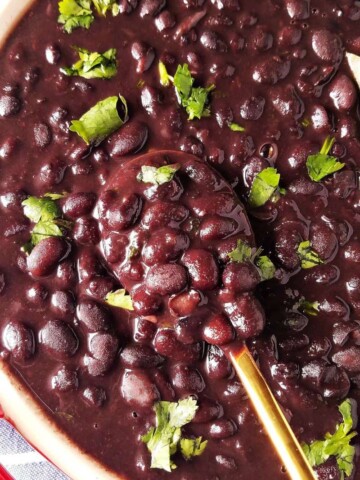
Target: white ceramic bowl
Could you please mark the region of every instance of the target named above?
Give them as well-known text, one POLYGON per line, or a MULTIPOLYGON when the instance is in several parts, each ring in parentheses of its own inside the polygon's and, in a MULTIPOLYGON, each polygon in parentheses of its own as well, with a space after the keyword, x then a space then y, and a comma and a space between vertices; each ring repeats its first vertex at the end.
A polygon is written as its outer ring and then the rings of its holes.
MULTIPOLYGON (((116 480, 125 479, 104 467, 92 457, 80 449, 65 433, 60 430, 44 405, 32 395, 26 385, 14 369, 10 368, 8 364, 0 360, 0 404, 5 416, 30 443, 73 480, 116 480)), ((36 0, 0 0, 0 49, 18 22, 36 0)), ((98 442, 101 443, 101 437, 98 442)))

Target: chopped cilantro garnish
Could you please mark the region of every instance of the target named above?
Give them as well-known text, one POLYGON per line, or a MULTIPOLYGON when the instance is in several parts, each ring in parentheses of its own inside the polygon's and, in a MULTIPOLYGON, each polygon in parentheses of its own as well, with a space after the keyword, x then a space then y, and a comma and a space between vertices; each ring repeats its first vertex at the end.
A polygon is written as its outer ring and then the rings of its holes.
POLYGON ((75 29, 81 27, 87 29, 89 29, 94 19, 93 13, 91 7, 91 0, 63 0, 59 2, 59 9, 60 15, 58 18, 58 22, 64 25, 64 30, 69 34, 75 29))
POLYGON ((154 408, 156 416, 156 426, 151 428, 142 438, 142 441, 147 444, 147 448, 151 453, 151 468, 157 468, 170 472, 176 468, 176 466, 171 457, 179 450, 187 460, 199 455, 205 450, 208 441, 202 441, 201 437, 194 439, 187 439, 182 437, 182 427, 191 422, 195 416, 198 407, 196 401, 190 397, 176 402, 159 401, 155 404, 154 408))
POLYGON ((202 437, 198 437, 194 439, 182 438, 180 441, 180 450, 182 454, 186 460, 190 460, 192 457, 199 456, 203 453, 207 445, 207 441, 202 441, 202 437))
POLYGON ((320 182, 323 178, 342 169, 346 164, 339 162, 337 158, 333 156, 329 155, 329 153, 336 139, 329 137, 327 137, 324 142, 323 146, 318 154, 308 156, 306 163, 308 173, 311 179, 316 182, 320 182))
POLYGON ((298 306, 299 310, 300 310, 307 315, 312 316, 317 316, 319 312, 319 309, 320 303, 316 301, 312 302, 308 301, 303 298, 299 301, 298 306))
POLYGON ((64 235, 64 229, 70 228, 71 223, 61 219, 61 211, 55 200, 63 197, 63 195, 57 194, 47 194, 42 197, 35 197, 31 196, 22 202, 22 206, 24 207, 24 215, 32 221, 35 224, 32 230, 29 242, 23 246, 23 250, 28 253, 42 240, 49 237, 59 236, 60 237, 64 235))
POLYGON ((113 96, 99 102, 87 112, 78 120, 74 120, 71 122, 70 131, 75 132, 88 144, 97 146, 110 135, 121 127, 128 120, 128 110, 127 103, 124 97, 120 96, 113 96), (121 102, 122 116, 119 113, 119 104, 121 102))
POLYGON ((277 190, 279 186, 280 178, 280 174, 278 174, 276 169, 272 167, 266 168, 256 175, 251 188, 249 198, 249 203, 252 208, 260 207, 266 203, 274 194, 277 190))
POLYGON ((111 12, 113 16, 117 16, 119 14, 120 10, 119 4, 118 0, 92 0, 95 7, 99 15, 106 16, 106 15, 109 11, 111 12))
POLYGON ((110 305, 119 308, 132 311, 134 310, 132 299, 130 295, 126 294, 126 293, 125 289, 119 289, 119 290, 112 292, 108 293, 106 297, 105 298, 105 302, 110 305))
POLYGON ((228 256, 231 262, 243 263, 244 262, 249 261, 253 262, 256 256, 256 249, 249 246, 246 242, 239 239, 238 241, 237 239, 237 245, 235 249, 228 254, 228 256))
POLYGON ((355 447, 349 443, 357 435, 356 431, 352 431, 354 427, 352 416, 352 407, 351 402, 348 398, 339 406, 339 410, 343 418, 343 422, 336 427, 335 434, 326 433, 324 440, 316 440, 309 444, 303 444, 302 447, 309 462, 312 467, 319 466, 325 463, 332 456, 336 458, 337 463, 341 476, 341 480, 351 476, 354 466, 353 462, 355 454, 355 447))
POLYGON ((238 124, 234 122, 232 122, 228 124, 228 125, 230 129, 231 130, 235 132, 244 132, 245 130, 245 128, 238 124))
POLYGON ((193 85, 195 80, 192 76, 187 64, 178 65, 175 75, 173 77, 168 74, 166 67, 161 61, 159 65, 160 83, 164 86, 168 86, 173 83, 178 101, 181 106, 185 108, 190 121, 196 118, 200 119, 210 115, 209 100, 209 93, 215 89, 215 85, 211 85, 207 87, 194 87, 193 85))
POLYGON ((311 248, 311 241, 304 241, 299 244, 297 251, 301 261, 301 267, 304 269, 309 269, 324 263, 317 253, 311 248))
POLYGON ((255 262, 261 274, 261 277, 263 281, 272 279, 275 275, 276 271, 276 267, 268 256, 260 255, 262 256, 257 257, 256 262, 255 262))
POLYGON ((91 52, 85 49, 78 47, 73 47, 78 53, 79 57, 79 61, 78 61, 70 67, 61 69, 61 72, 69 76, 80 76, 89 79, 98 78, 109 79, 116 75, 117 69, 116 55, 117 53, 116 49, 110 49, 102 54, 95 52, 91 52))
POLYGON ((269 257, 265 255, 261 255, 262 249, 256 250, 255 248, 251 248, 246 242, 238 239, 236 248, 228 254, 230 261, 239 263, 248 262, 253 263, 257 268, 263 281, 273 279, 277 269, 269 257))
POLYGON ((176 173, 180 168, 180 164, 171 164, 169 165, 165 165, 160 167, 146 166, 141 166, 141 172, 138 174, 137 179, 139 182, 148 183, 155 185, 161 185, 170 182, 173 178, 176 173))

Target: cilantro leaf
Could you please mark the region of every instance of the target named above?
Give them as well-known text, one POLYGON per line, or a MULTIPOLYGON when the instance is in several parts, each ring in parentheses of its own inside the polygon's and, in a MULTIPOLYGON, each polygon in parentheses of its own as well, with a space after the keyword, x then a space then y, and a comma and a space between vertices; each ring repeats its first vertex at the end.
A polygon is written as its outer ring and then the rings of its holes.
POLYGON ((187 64, 182 65, 178 65, 176 72, 174 76, 173 81, 180 105, 190 97, 190 96, 194 81, 194 79, 191 74, 191 73, 187 64))
POLYGON ((89 29, 94 19, 93 13, 91 7, 91 0, 63 0, 59 2, 59 9, 60 15, 58 18, 58 22, 64 25, 64 30, 69 34, 75 29, 80 27, 82 28, 89 29))
POLYGON ((211 85, 205 88, 201 87, 193 88, 190 96, 187 100, 182 102, 183 106, 185 107, 188 114, 189 121, 196 118, 201 119, 202 117, 206 117, 210 116, 210 109, 207 104, 208 104, 208 99, 209 93, 215 89, 215 85, 211 85))
POLYGON ((274 278, 276 271, 276 267, 268 256, 261 255, 263 256, 259 256, 256 260, 256 265, 260 271, 261 277, 263 281, 268 280, 274 278))
POLYGON ((119 290, 112 292, 108 293, 105 298, 105 302, 110 305, 116 307, 132 311, 134 310, 132 299, 130 295, 126 294, 126 293, 125 289, 119 289, 119 290))
POLYGON ((249 246, 246 242, 238 239, 236 248, 228 254, 230 261, 240 263, 247 262, 254 263, 258 270, 260 274, 262 281, 269 280, 274 278, 276 271, 276 267, 268 256, 264 255, 260 255, 262 251, 261 248, 257 250, 249 246))
POLYGON ((195 80, 192 76, 187 64, 178 65, 174 78, 168 74, 166 67, 161 61, 159 67, 160 83, 164 86, 169 86, 171 81, 174 85, 177 98, 180 105, 185 108, 188 115, 188 119, 192 120, 196 118, 200 119, 210 115, 210 109, 208 105, 209 101, 209 93, 215 89, 215 85, 211 85, 207 87, 193 87, 195 80))
POLYGON ((266 168, 256 175, 251 188, 249 198, 249 203, 252 208, 260 207, 266 203, 274 194, 278 188, 280 180, 280 174, 278 174, 276 169, 272 167, 266 168))
POLYGON ((180 164, 171 164, 169 165, 165 165, 160 167, 146 166, 141 166, 141 172, 138 174, 137 179, 139 182, 148 183, 155 185, 161 185, 170 182, 173 178, 177 171, 181 168, 180 164))
POLYGON ((60 209, 57 204, 54 200, 48 197, 35 197, 31 196, 22 202, 22 206, 24 207, 24 215, 32 221, 32 222, 37 223, 41 220, 44 221, 50 221, 55 219, 59 217, 61 213, 60 209))
POLYGON ((39 221, 34 227, 31 234, 31 241, 34 246, 38 244, 42 240, 49 237, 62 237, 63 233, 62 229, 53 221, 39 221))
POLYGON ((203 441, 202 442, 202 437, 197 437, 199 438, 192 439, 182 438, 180 441, 180 449, 183 456, 186 460, 190 460, 192 457, 196 456, 200 456, 204 451, 207 445, 207 440, 203 441))
POLYGON ((111 96, 99 102, 87 112, 78 120, 73 120, 69 129, 70 131, 75 132, 89 145, 90 144, 97 146, 110 135, 121 127, 128 120, 128 112, 127 103, 124 97, 111 96), (119 114, 118 109, 119 100, 123 111, 122 119, 119 114))
POLYGON ((27 244, 23 246, 23 250, 27 253, 31 252, 32 248, 45 238, 64 235, 64 229, 70 228, 71 223, 61 219, 61 210, 55 201, 64 196, 60 194, 53 194, 49 193, 44 195, 44 197, 35 197, 31 196, 22 202, 22 205, 24 209, 24 215, 32 221, 35 225, 32 230, 30 240, 27 244))
POLYGON ((240 239, 238 240, 237 241, 237 245, 235 249, 229 253, 228 254, 229 259, 233 262, 242 263, 248 261, 253 261, 256 255, 255 249, 251 247, 245 242, 240 239))
POLYGON ((336 430, 334 434, 326 433, 324 440, 316 440, 309 444, 303 444, 302 447, 307 458, 312 467, 321 465, 327 461, 331 456, 335 456, 341 475, 341 479, 351 476, 353 469, 353 463, 355 452, 355 447, 349 443, 357 435, 357 431, 350 432, 353 428, 352 409, 351 401, 347 398, 338 408, 343 418, 343 422, 336 426, 336 430))
POLYGON ((117 71, 117 63, 116 59, 117 49, 110 49, 102 54, 95 52, 91 52, 85 49, 78 47, 73 47, 78 53, 79 57, 79 61, 78 61, 70 67, 61 68, 61 72, 69 76, 80 76, 89 79, 98 78, 109 79, 116 75, 117 71))
POLYGON ((99 15, 106 16, 107 12, 109 11, 111 12, 113 16, 117 16, 120 12, 120 8, 119 5, 118 0, 92 0, 95 7, 99 15))
POLYGON ((245 130, 245 128, 238 124, 234 122, 232 122, 228 124, 228 125, 230 129, 231 130, 235 132, 244 132, 245 130))
POLYGON ((311 241, 304 241, 299 244, 297 251, 301 261, 301 267, 304 269, 309 269, 324 263, 317 253, 311 248, 311 241))
POLYGON ((318 154, 308 156, 306 163, 308 173, 311 179, 316 182, 320 182, 323 178, 342 169, 346 165, 338 161, 337 157, 329 155, 329 153, 336 139, 329 137, 327 137, 324 142, 323 146, 318 154))
POLYGON ((312 302, 308 301, 303 298, 304 299, 301 299, 298 305, 299 310, 300 310, 307 315, 313 316, 317 316, 319 312, 319 309, 320 303, 316 301, 312 302))
POLYGON ((170 472, 176 468, 176 466, 171 458, 179 449, 183 454, 186 459, 201 455, 206 447, 207 441, 203 442, 201 437, 194 439, 186 439, 182 438, 182 427, 191 422, 195 415, 198 408, 196 401, 190 397, 176 402, 159 401, 155 404, 154 408, 156 416, 156 427, 151 427, 149 431, 142 437, 142 441, 147 444, 147 448, 151 453, 151 468, 157 468, 170 472))

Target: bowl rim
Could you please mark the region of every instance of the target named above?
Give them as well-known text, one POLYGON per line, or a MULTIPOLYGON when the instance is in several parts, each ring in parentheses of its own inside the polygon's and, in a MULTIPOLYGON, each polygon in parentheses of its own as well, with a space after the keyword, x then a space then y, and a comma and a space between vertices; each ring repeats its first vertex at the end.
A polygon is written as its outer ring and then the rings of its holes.
MULTIPOLYGON (((15 367, 4 359, 0 359, 0 408, 3 412, 5 420, 12 424, 17 430, 32 446, 73 480, 126 480, 126 478, 105 466, 93 456, 81 449, 59 426, 54 420, 49 409, 32 391, 15 367)), ((18 24, 37 0, 0 0, 0 50, 4 47, 7 40, 18 24)))

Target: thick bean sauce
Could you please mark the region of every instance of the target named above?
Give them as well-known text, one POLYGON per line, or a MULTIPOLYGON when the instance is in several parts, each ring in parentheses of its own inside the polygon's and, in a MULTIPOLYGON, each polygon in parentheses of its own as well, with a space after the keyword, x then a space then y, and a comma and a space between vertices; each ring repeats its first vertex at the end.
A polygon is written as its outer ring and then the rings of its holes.
MULTIPOLYGON (((1 356, 15 367, 61 427, 84 449, 115 470, 135 479, 213 480, 258 479, 278 480, 287 478, 254 415, 242 387, 220 347, 237 337, 246 340, 300 441, 320 440, 340 422, 337 406, 346 398, 360 400, 360 197, 358 179, 360 161, 358 88, 345 58, 345 51, 360 55, 360 2, 349 0, 178 0, 121 0, 118 17, 96 18, 90 30, 77 29, 69 36, 57 22, 58 1, 38 0, 5 44, 0 60, 0 301, 1 356), (150 455, 140 438, 154 423, 153 403, 160 400, 176 400, 193 394, 200 408, 185 432, 209 439, 205 452, 190 463, 177 458, 178 468, 170 474, 150 468, 150 455), (71 120, 78 118, 98 101, 120 93, 128 100, 129 121, 96 148, 89 148, 69 127, 71 120), (48 192, 67 193, 59 202, 65 220, 73 222, 68 237, 45 239, 27 256, 20 248, 28 241, 31 227, 21 204, 29 195, 40 196, 48 192), (160 59, 172 74, 178 65, 186 62, 199 85, 217 85, 211 96, 210 117, 189 121, 172 88, 162 88, 157 67, 160 59), (90 80, 62 75, 60 68, 74 63, 73 45, 100 52, 116 47, 118 54, 118 73, 112 80, 90 80), (143 161, 133 156, 156 149, 185 151, 186 161, 169 152, 153 153, 150 164, 181 163, 174 180, 158 187, 136 181, 143 161), (268 167, 277 167, 285 194, 259 208, 251 208, 247 198, 256 174, 268 167), (276 278, 262 283, 257 269, 251 263, 229 263, 228 253, 235 248, 239 239, 261 247, 276 265, 276 278), (331 151, 346 167, 317 183, 311 181, 306 170, 306 157, 319 151, 327 135, 336 138, 331 151), (132 296, 134 312, 108 306, 103 300, 109 292, 124 287, 132 296), (307 239, 324 263, 303 270, 297 249, 307 239), (318 303, 315 317, 299 308, 300 299, 318 303), (244 126, 244 132, 230 130, 231 122, 244 126)), ((317 469, 321 480, 342 478, 333 458, 317 469)), ((360 466, 354 467, 353 478, 360 478, 360 466)))

